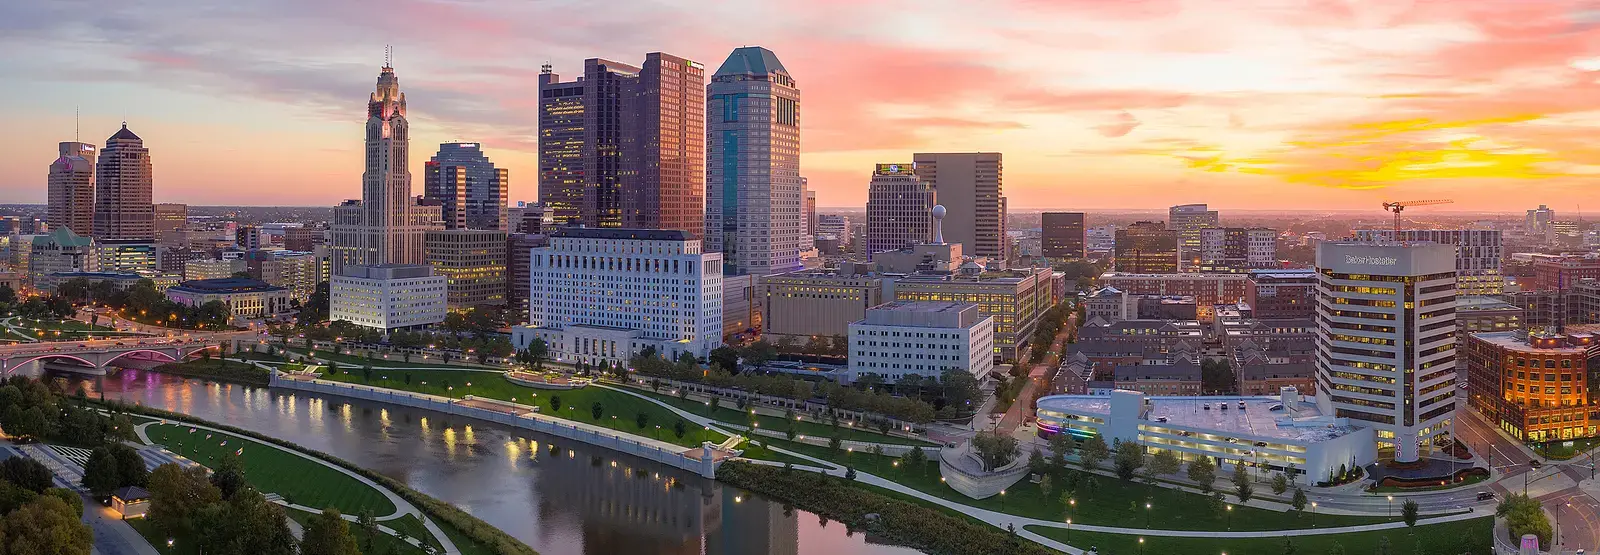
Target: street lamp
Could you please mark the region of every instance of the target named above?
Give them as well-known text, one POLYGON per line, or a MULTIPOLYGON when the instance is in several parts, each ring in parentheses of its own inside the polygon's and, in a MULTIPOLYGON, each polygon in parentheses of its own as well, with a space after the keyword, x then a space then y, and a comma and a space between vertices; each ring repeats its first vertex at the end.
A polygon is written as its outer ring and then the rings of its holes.
POLYGON ((1138 542, 1141 554, 1142 553, 1144 553, 1144 546, 1145 540, 1143 537, 1139 537, 1138 542))
POLYGON ((1003 489, 1000 491, 1002 512, 1006 511, 1005 510, 1005 500, 1006 490, 1003 489))
POLYGON ((1231 530, 1231 516, 1233 509, 1233 505, 1230 504, 1226 506, 1227 517, 1228 519, 1228 530, 1232 531, 1231 530))
POLYGON ((1075 507, 1076 503, 1075 498, 1069 498, 1069 523, 1070 521, 1070 517, 1075 516, 1075 507))
MULTIPOLYGON (((1148 502, 1144 505, 1147 511, 1147 529, 1151 528, 1151 524, 1150 520, 1152 511, 1151 510, 1152 506, 1150 502, 1148 502)), ((1142 543, 1142 537, 1141 540, 1142 543)))
POLYGON ((1072 518, 1066 519, 1067 538, 1067 543, 1070 544, 1071 540, 1070 536, 1071 532, 1072 518))
POLYGON ((1315 528, 1315 519, 1317 504, 1314 500, 1311 504, 1312 506, 1312 528, 1315 528))
POLYGON ((1392 507, 1393 495, 1387 495, 1388 517, 1392 519, 1392 507))

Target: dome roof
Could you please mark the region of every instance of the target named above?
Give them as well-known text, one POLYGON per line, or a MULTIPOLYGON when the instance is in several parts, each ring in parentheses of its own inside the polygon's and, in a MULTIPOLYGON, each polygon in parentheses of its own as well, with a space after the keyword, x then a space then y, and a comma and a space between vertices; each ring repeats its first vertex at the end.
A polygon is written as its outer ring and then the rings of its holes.
POLYGON ((140 137, 129 130, 126 123, 124 122, 120 130, 108 139, 108 141, 125 140, 142 140, 140 137))

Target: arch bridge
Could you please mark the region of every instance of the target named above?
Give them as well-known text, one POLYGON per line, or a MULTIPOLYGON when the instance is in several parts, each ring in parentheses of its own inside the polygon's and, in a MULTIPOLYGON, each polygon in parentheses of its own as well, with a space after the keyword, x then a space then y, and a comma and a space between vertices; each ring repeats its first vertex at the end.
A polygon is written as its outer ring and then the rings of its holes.
POLYGON ((208 349, 219 349, 222 342, 233 339, 219 334, 215 336, 205 336, 166 338, 129 338, 83 341, 66 341, 8 345, 0 345, 0 377, 8 376, 17 369, 37 361, 73 361, 100 371, 119 359, 136 358, 166 362, 180 362, 208 349))

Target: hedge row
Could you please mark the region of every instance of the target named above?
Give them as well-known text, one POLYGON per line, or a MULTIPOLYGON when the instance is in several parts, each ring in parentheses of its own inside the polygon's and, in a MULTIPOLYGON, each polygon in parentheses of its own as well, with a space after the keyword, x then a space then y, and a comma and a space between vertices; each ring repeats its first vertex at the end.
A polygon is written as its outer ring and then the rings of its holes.
POLYGON ((184 414, 138 405, 130 405, 113 401, 104 401, 114 409, 159 418, 197 423, 305 453, 360 474, 394 491, 401 497, 417 506, 431 517, 441 520, 458 530, 474 541, 500 555, 539 555, 535 550, 501 530, 448 503, 417 491, 400 482, 324 452, 299 446, 295 443, 224 424, 212 422, 184 414))
POLYGON ((237 383, 263 387, 269 384, 270 372, 252 365, 212 359, 192 361, 183 363, 169 363, 155 367, 152 371, 180 376, 237 383))
POLYGON ((917 550, 942 555, 1051 555, 1054 551, 996 528, 951 515, 939 510, 897 499, 853 485, 847 480, 816 473, 731 461, 718 468, 717 479, 736 487, 765 495, 844 523, 852 530, 864 530, 917 550))

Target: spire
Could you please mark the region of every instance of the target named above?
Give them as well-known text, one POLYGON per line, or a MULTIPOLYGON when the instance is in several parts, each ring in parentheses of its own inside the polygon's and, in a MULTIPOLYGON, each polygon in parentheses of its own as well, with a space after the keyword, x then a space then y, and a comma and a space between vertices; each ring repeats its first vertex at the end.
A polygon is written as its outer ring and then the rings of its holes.
POLYGON ((385 45, 385 62, 383 68, 386 69, 392 69, 392 45, 385 45))

